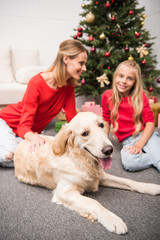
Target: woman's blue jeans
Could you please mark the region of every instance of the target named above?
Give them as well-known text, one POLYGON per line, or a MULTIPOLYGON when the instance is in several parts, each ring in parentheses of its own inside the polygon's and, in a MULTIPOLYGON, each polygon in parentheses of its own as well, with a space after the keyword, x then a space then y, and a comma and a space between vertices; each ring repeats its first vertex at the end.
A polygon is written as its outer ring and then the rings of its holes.
POLYGON ((135 145, 135 140, 136 142, 140 139, 142 132, 137 135, 136 138, 133 138, 133 136, 131 136, 122 141, 123 147, 121 151, 121 155, 122 163, 125 169, 129 171, 136 171, 148 168, 152 166, 154 166, 159 172, 160 170, 160 137, 158 133, 159 132, 154 131, 152 135, 148 141, 143 148, 142 153, 143 154, 131 154, 130 155, 129 150, 125 151, 125 148, 132 145, 135 145))
POLYGON ((13 153, 14 155, 17 146, 18 144, 22 139, 23 138, 17 137, 13 131, 6 123, 3 119, 0 119, 0 165, 2 166, 9 167, 13 167, 14 165, 13 160, 9 161, 4 157, 8 155, 8 153, 13 153))

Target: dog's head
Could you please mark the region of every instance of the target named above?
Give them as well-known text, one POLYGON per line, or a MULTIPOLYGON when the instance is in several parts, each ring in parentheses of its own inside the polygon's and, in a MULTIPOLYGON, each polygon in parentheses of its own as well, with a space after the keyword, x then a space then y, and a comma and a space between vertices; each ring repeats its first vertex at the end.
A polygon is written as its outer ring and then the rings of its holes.
POLYGON ((103 121, 102 117, 95 114, 96 113, 88 112, 79 112, 70 122, 70 123, 63 127, 60 132, 56 135, 55 139, 59 139, 59 143, 57 146, 53 146, 54 152, 56 154, 60 154, 64 153, 66 146, 69 145, 73 147, 73 148, 80 149, 81 154, 83 154, 92 158, 100 163, 104 169, 110 168, 112 163, 111 159, 111 155, 113 151, 113 147, 112 144, 108 138, 108 127, 107 123, 103 121))

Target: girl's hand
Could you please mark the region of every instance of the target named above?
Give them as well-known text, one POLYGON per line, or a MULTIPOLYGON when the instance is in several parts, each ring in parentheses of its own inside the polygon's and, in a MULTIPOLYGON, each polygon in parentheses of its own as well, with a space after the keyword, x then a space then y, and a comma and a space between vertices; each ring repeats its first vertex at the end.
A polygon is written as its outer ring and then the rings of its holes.
POLYGON ((154 122, 147 122, 145 127, 142 133, 141 137, 137 143, 133 146, 130 146, 126 147, 125 151, 129 150, 130 154, 142 154, 142 150, 144 146, 149 139, 153 133, 154 129, 154 122))
POLYGON ((129 153, 132 154, 142 154, 142 148, 137 144, 135 145, 126 147, 125 150, 125 151, 129 150, 129 153))

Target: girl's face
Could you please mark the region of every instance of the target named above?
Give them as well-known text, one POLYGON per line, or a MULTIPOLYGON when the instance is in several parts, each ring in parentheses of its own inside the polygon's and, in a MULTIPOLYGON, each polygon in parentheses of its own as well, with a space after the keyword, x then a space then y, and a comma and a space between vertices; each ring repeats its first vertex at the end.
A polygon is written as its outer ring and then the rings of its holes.
POLYGON ((130 93, 130 91, 133 86, 135 82, 135 73, 133 69, 133 68, 126 66, 122 66, 119 71, 115 79, 115 84, 117 88, 118 91, 125 97, 129 95, 130 93))
POLYGON ((72 59, 67 56, 64 56, 63 60, 66 65, 67 75, 67 79, 71 78, 71 77, 77 80, 79 80, 82 73, 82 72, 86 71, 86 66, 85 66, 87 59, 87 54, 84 50, 84 52, 79 53, 76 57, 72 59))

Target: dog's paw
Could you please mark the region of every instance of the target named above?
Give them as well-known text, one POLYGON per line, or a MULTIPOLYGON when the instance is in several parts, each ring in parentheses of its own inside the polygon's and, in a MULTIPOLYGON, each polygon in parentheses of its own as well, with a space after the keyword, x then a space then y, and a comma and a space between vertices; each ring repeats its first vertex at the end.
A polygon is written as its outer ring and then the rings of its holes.
POLYGON ((111 213, 104 214, 100 217, 99 221, 108 231, 113 232, 117 234, 126 234, 128 231, 126 224, 123 221, 123 220, 114 214, 110 212, 111 213))
POLYGON ((148 184, 142 183, 143 184, 139 192, 141 193, 153 195, 160 195, 160 185, 147 183, 148 184))
POLYGON ((160 185, 152 184, 152 186, 149 190, 149 194, 154 195, 160 195, 160 185))

